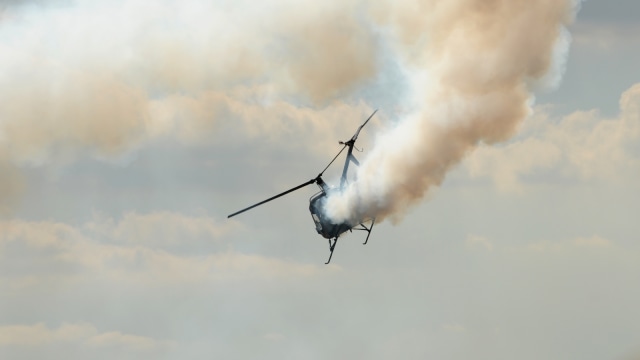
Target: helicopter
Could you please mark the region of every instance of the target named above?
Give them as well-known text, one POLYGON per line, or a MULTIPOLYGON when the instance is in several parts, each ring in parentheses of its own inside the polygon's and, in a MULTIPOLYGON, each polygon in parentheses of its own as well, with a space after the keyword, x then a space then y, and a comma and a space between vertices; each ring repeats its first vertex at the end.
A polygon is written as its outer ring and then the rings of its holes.
POLYGON ((356 131, 352 137, 346 142, 338 141, 342 148, 326 167, 314 178, 297 186, 243 209, 229 215, 228 219, 300 189, 315 183, 321 190, 309 199, 309 211, 314 222, 317 233, 328 240, 330 253, 329 258, 325 264, 329 264, 339 237, 347 231, 360 230, 367 232, 367 236, 363 244, 366 245, 372 230, 375 223, 375 218, 363 219, 354 223, 350 222, 335 223, 325 214, 324 205, 329 192, 344 190, 347 183, 347 175, 350 163, 354 163, 357 167, 360 164, 353 154, 354 149, 361 151, 355 147, 355 143, 362 128, 368 123, 378 110, 376 109, 356 131), (343 168, 339 188, 333 188, 327 185, 322 178, 324 173, 347 148, 348 149, 343 168), (368 227, 364 223, 370 223, 368 227))

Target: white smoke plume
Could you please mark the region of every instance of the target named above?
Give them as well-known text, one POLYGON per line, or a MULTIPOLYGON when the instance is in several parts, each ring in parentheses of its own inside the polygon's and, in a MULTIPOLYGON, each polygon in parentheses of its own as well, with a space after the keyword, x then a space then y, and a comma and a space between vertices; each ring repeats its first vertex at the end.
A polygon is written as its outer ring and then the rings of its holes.
POLYGON ((568 0, 468 0, 439 1, 407 2, 380 16, 396 30, 401 42, 399 51, 406 51, 407 64, 417 70, 414 78, 415 110, 393 129, 379 138, 376 146, 357 171, 357 180, 343 192, 331 194, 325 206, 327 213, 337 222, 349 221, 354 222, 373 217, 379 220, 389 217, 399 219, 409 206, 422 198, 430 189, 441 184, 447 172, 480 143, 494 143, 508 139, 531 111, 532 89, 545 83, 553 85, 559 81, 569 41, 566 27, 574 18, 579 2, 568 0))

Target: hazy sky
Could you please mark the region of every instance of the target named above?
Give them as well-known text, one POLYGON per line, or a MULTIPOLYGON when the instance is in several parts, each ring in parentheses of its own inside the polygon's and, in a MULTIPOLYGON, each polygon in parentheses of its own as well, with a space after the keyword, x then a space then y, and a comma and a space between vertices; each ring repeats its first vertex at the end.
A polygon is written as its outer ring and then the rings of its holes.
MULTIPOLYGON (((583 2, 574 23, 568 27, 571 41, 561 82, 554 88, 538 86, 532 111, 511 139, 492 146, 481 145, 448 173, 441 186, 433 188, 399 220, 377 224, 366 247, 361 231, 341 237, 329 267, 327 241, 316 234, 308 209, 308 198, 318 190, 310 187, 227 221, 230 213, 316 176, 374 107, 381 109, 358 139, 364 160, 383 134, 404 118, 414 99, 413 81, 424 59, 419 49, 435 37, 421 25, 437 18, 432 1, 378 2, 273 0, 259 3, 240 1, 0 1, 0 264, 0 359, 205 359, 358 359, 640 359, 640 137, 640 2, 633 0, 590 0, 583 2)), ((450 9, 480 9, 479 1, 457 0, 450 9)), ((338 166, 325 177, 336 185, 338 166)), ((426 155, 408 151, 407 159, 426 155)))

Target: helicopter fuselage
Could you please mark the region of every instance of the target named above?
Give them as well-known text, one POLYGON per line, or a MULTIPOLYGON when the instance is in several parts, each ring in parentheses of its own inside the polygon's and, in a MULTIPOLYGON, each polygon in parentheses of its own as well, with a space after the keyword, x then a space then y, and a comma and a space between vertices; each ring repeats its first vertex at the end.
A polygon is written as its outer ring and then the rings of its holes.
POLYGON ((324 204, 328 194, 323 190, 311 198, 309 208, 312 218, 315 224, 316 231, 326 239, 331 239, 336 238, 345 232, 352 229, 353 225, 345 222, 345 223, 336 224, 329 219, 325 213, 324 208, 324 204))

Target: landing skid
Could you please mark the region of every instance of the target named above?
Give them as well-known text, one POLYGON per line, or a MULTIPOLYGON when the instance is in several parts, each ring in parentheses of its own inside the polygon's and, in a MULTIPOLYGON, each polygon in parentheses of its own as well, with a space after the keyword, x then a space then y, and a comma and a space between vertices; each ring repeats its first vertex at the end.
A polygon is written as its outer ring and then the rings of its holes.
POLYGON ((372 230, 375 222, 375 218, 373 218, 371 224, 368 228, 363 224, 361 223, 359 228, 355 228, 352 230, 358 230, 367 231, 367 234, 368 232, 365 242, 362 244, 364 245, 368 244, 367 243, 372 230))
MULTIPOLYGON (((373 218, 371 224, 368 228, 363 224, 358 224, 361 226, 359 227, 354 228, 351 230, 358 230, 367 231, 367 236, 365 241, 362 245, 366 245, 367 243, 375 222, 375 218, 373 218)), ((336 238, 330 239, 328 240, 329 244, 330 254, 329 258, 325 264, 329 264, 331 260, 335 247, 337 243, 338 237, 334 237, 336 238)))
POLYGON ((329 258, 325 264, 329 264, 331 260, 335 247, 337 243, 338 237, 335 237, 332 244, 331 239, 329 239, 329 242, 330 254, 329 258))

